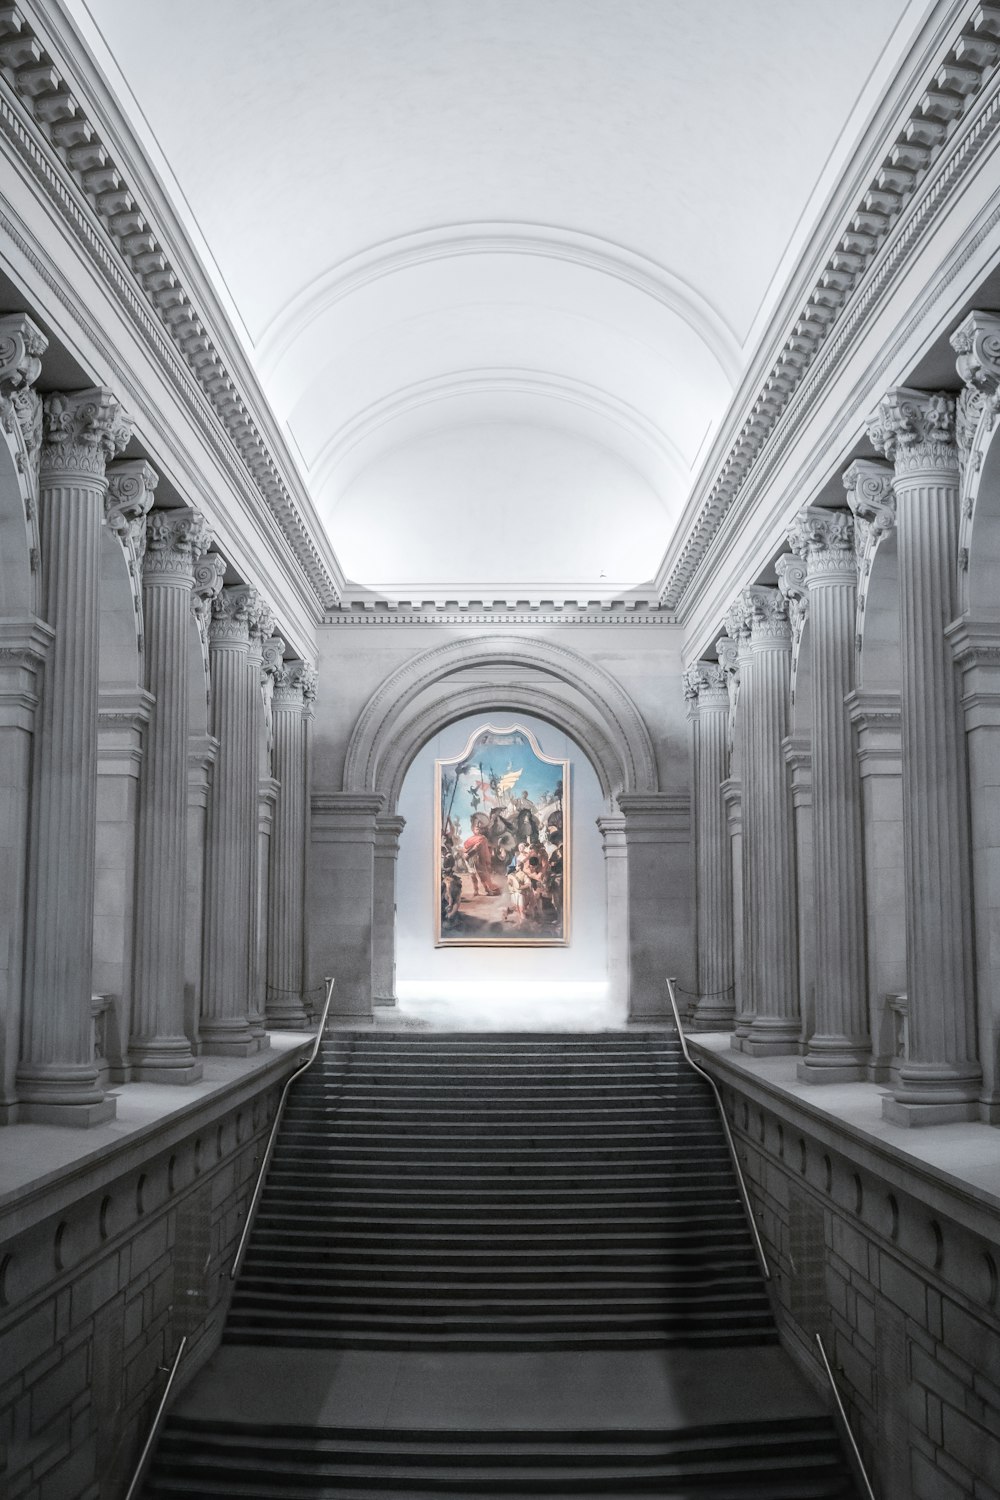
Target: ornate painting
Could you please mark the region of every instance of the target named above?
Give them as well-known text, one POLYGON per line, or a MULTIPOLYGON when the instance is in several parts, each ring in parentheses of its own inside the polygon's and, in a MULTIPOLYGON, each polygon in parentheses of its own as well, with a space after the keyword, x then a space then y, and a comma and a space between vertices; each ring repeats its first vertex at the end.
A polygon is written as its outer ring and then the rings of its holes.
POLYGON ((461 755, 435 762, 436 806, 437 946, 566 946, 569 934, 570 880, 569 762, 544 756, 531 730, 516 724, 502 729, 488 723, 473 733, 461 755))

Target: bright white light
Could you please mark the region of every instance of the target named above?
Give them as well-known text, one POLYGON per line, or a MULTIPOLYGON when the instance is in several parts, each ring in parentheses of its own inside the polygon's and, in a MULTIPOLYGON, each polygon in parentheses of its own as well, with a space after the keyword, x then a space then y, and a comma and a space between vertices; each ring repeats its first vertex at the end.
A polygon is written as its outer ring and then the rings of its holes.
POLYGON ((599 1031, 623 1027, 627 1020, 624 1010, 612 1003, 607 982, 530 982, 464 981, 452 983, 436 981, 400 980, 397 986, 398 1006, 383 1013, 385 1021, 421 1022, 430 1028, 491 1031, 599 1031))

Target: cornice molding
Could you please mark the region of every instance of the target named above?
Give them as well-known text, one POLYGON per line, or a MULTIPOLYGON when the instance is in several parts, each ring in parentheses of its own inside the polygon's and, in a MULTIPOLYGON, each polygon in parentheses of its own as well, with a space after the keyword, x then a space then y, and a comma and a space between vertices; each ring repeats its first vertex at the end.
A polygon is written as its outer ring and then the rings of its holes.
POLYGON ((582 626, 621 625, 676 626, 676 617, 644 600, 579 603, 575 601, 516 604, 499 599, 489 602, 474 600, 467 602, 449 601, 445 603, 401 601, 396 605, 383 601, 348 604, 326 614, 322 623, 326 626, 425 626, 429 625, 498 627, 513 625, 559 625, 582 626))
MULTIPOLYGON (((340 600, 340 591, 271 452, 273 437, 263 435, 237 382, 220 353, 145 206, 88 111, 48 52, 24 11, 13 5, 0 8, 0 76, 10 95, 0 94, 0 130, 112 291, 164 375, 177 391, 202 435, 232 477, 235 489, 252 505, 251 494, 261 498, 286 541, 321 610, 340 600), (220 444, 209 409, 230 445, 220 444), (191 380, 204 400, 192 402, 191 380)), ((37 268, 58 294, 59 288, 41 263, 37 268)), ((19 239, 13 224, 2 222, 19 239)))
POLYGON ((1000 104, 996 101, 959 141, 958 128, 1000 61, 1000 4, 980 4, 948 47, 852 212, 845 217, 839 237, 758 392, 675 556, 658 593, 663 606, 678 612, 719 531, 750 479, 775 464, 788 440, 789 424, 783 421, 795 397, 815 403, 849 349, 859 324, 870 316, 872 305, 894 280, 916 240, 941 210, 962 174, 1000 126, 1000 104), (890 254, 880 254, 925 186, 929 186, 890 254), (775 442, 780 426, 784 441, 775 442))

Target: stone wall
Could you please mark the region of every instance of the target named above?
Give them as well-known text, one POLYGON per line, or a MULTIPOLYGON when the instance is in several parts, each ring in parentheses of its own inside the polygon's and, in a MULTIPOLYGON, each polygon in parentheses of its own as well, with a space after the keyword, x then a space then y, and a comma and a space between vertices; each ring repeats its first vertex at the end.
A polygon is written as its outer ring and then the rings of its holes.
POLYGON ((932 1157, 921 1166, 913 1158, 928 1145, 910 1131, 897 1151, 878 1138, 879 1121, 844 1127, 822 1106, 804 1104, 774 1080, 788 1062, 751 1069, 716 1053, 711 1062, 720 1082, 770 1262, 777 1311, 785 1343, 816 1380, 821 1380, 814 1335, 822 1336, 879 1500, 997 1500, 1000 1495, 1000 1345, 995 1148, 988 1125, 942 1126, 932 1157))
MULTIPOLYGON (((95 1150, 88 1131, 88 1157, 45 1177, 0 1205, 0 1490, 7 1500, 121 1500, 182 1334, 190 1338, 180 1376, 188 1379, 218 1343, 228 1299, 228 1274, 279 1090, 297 1050, 253 1067, 231 1063, 213 1065, 243 1076, 117 1145, 95 1150)), ((64 1136, 49 1127, 11 1127, 11 1137, 24 1128, 64 1136)))

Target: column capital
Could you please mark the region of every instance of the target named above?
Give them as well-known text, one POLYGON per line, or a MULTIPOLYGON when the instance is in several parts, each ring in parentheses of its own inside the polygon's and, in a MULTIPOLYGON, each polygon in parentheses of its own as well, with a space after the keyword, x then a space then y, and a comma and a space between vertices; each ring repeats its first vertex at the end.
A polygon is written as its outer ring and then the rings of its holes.
POLYGON ((805 560, 794 552, 779 555, 776 561, 779 591, 787 601, 789 618, 794 633, 800 633, 804 625, 808 612, 808 595, 806 579, 807 570, 805 560))
POLYGON ((285 647, 285 642, 280 636, 272 635, 263 643, 261 670, 261 677, 262 685, 268 684, 275 688, 283 669, 283 658, 285 647))
POLYGON ((882 460, 855 459, 843 473, 842 479, 849 507, 856 520, 867 523, 870 529, 880 532, 890 532, 895 525, 896 503, 892 468, 882 460))
POLYGON ((789 602, 779 589, 755 585, 744 590, 741 597, 746 601, 746 608, 749 619, 751 646, 790 644, 792 631, 789 615, 789 602))
POLYGON ((724 673, 727 683, 734 678, 738 683, 740 670, 739 657, 739 648, 737 642, 729 636, 723 636, 715 643, 720 667, 724 673))
POLYGON ((209 626, 209 641, 215 644, 227 643, 248 644, 251 618, 260 605, 260 597, 256 590, 244 585, 238 585, 223 588, 211 599, 211 616, 209 626))
POLYGON ((193 563, 193 579, 194 613, 203 632, 207 632, 212 612, 213 602, 221 591, 226 567, 225 559, 218 553, 207 552, 193 563))
POLYGON ((887 392, 867 422, 869 441, 894 464, 897 479, 926 470, 949 472, 958 469, 955 422, 955 397, 945 392, 932 393, 900 386, 887 392))
POLYGON ((125 545, 132 544, 140 553, 146 537, 145 519, 153 503, 158 474, 145 459, 119 461, 106 467, 108 487, 105 497, 105 516, 108 526, 125 545))
POLYGON ((126 447, 131 433, 131 422, 117 397, 107 388, 99 387, 71 393, 51 393, 43 400, 43 440, 41 454, 42 473, 64 471, 100 480, 104 480, 107 463, 126 447))
POLYGON ((146 579, 158 577, 177 578, 192 586, 194 582, 196 565, 206 552, 212 540, 212 534, 204 517, 199 511, 185 509, 150 511, 145 520, 145 550, 143 558, 143 572, 146 579))
POLYGON ((745 648, 749 645, 751 629, 751 613, 745 590, 728 609, 725 618, 725 628, 728 638, 739 648, 745 648))
POLYGON ((251 606, 248 620, 249 638, 252 646, 262 652, 264 643, 274 635, 275 615, 261 594, 253 589, 254 601, 251 606))
POLYGON ((857 572, 854 519, 850 512, 808 506, 798 513, 788 531, 788 539, 794 555, 805 564, 803 584, 807 588, 818 579, 854 584, 857 572))
POLYGON ((34 457, 41 445, 41 399, 32 388, 41 371, 41 358, 48 345, 48 340, 30 317, 23 313, 15 313, 0 317, 0 418, 6 430, 13 431, 15 422, 20 429, 23 442, 30 458, 34 457))
POLYGON ((318 675, 317 668, 307 664, 301 667, 300 672, 305 717, 312 719, 315 713, 315 703, 317 695, 318 675))
POLYGON ((726 670, 719 661, 701 660, 686 669, 683 675, 685 696, 690 700, 694 700, 700 708, 724 708, 728 712, 729 700, 726 670))
POLYGON ((972 310, 949 338, 956 355, 956 367, 963 384, 978 390, 995 399, 1000 391, 1000 313, 972 310))

